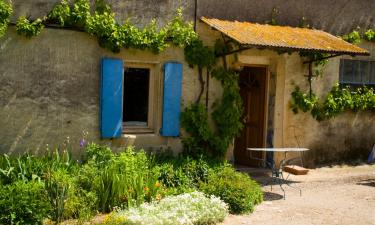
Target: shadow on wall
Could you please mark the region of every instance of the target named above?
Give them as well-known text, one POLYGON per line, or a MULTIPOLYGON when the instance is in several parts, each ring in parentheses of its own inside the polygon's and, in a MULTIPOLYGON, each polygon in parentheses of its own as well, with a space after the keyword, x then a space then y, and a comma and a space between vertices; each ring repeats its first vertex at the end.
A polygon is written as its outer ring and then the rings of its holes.
POLYGON ((354 113, 350 112, 342 115, 338 118, 331 121, 325 121, 320 123, 319 133, 316 133, 315 141, 312 142, 309 147, 312 150, 305 154, 305 160, 307 167, 315 166, 320 164, 335 163, 362 161, 366 161, 375 143, 375 121, 373 112, 368 112, 354 113))

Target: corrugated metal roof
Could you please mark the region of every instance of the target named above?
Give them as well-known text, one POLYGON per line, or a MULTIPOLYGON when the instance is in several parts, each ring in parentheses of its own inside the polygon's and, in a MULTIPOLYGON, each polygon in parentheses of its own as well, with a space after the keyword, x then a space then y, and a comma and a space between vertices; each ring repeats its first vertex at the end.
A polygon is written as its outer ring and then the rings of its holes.
POLYGON ((231 38, 237 41, 241 44, 250 46, 272 48, 287 49, 299 51, 313 51, 337 54, 362 55, 369 55, 368 51, 352 44, 346 42, 341 39, 323 31, 304 28, 297 28, 285 26, 278 26, 259 24, 247 22, 230 21, 201 17, 202 21, 231 38))

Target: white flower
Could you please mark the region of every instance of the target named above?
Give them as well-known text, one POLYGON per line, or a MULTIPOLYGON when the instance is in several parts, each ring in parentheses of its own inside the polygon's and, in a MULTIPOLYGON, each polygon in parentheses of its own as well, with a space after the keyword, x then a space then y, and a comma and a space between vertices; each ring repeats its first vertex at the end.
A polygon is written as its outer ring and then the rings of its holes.
POLYGON ((107 221, 109 224, 140 225, 185 225, 204 224, 215 223, 223 221, 228 214, 228 206, 218 198, 214 196, 206 197, 202 192, 195 192, 182 194, 177 196, 170 196, 163 199, 159 202, 145 203, 138 207, 132 207, 127 210, 116 213, 112 220, 107 221), (115 221, 121 221, 118 223, 115 221))

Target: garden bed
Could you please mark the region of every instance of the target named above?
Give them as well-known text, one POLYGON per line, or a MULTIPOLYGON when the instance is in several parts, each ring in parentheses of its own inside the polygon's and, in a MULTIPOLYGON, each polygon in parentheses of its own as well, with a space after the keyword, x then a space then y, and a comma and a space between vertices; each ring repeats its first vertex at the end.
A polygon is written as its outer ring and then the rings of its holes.
POLYGON ((19 157, 15 157, 4 155, 0 156, 0 223, 5 224, 40 224, 47 221, 74 223, 80 223, 93 220, 105 224, 144 224, 139 221, 155 221, 151 224, 213 224, 223 220, 228 213, 241 213, 253 211, 255 205, 262 201, 263 195, 259 185, 251 179, 248 175, 237 172, 226 162, 214 161, 204 157, 194 158, 180 156, 176 158, 166 154, 162 155, 148 154, 143 151, 135 151, 131 147, 115 155, 110 148, 92 143, 86 146, 84 159, 80 163, 72 159, 67 151, 61 152, 57 151, 38 157, 27 154, 19 157), (150 213, 150 208, 159 214, 150 213), (106 216, 94 217, 99 214, 106 214, 106 216), (103 217, 105 220, 96 220, 103 217))

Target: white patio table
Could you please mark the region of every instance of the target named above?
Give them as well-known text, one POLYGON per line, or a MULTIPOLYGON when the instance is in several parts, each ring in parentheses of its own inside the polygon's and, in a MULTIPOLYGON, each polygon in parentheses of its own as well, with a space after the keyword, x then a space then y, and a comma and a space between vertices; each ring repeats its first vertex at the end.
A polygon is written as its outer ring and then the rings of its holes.
MULTIPOLYGON (((300 159, 301 163, 302 167, 303 166, 302 157, 302 152, 308 151, 310 149, 304 148, 291 148, 285 147, 287 148, 247 148, 248 151, 274 152, 283 152, 285 156, 281 159, 278 167, 276 167, 275 162, 272 157, 272 161, 271 163, 267 162, 267 159, 260 158, 252 156, 251 152, 250 153, 250 158, 252 159, 259 160, 263 162, 263 166, 270 169, 272 173, 272 176, 273 180, 277 180, 280 187, 283 192, 284 196, 284 200, 285 198, 285 189, 281 186, 285 184, 293 188, 295 188, 299 189, 300 193, 302 196, 302 192, 301 188, 291 186, 287 181, 289 177, 289 175, 285 178, 284 179, 283 173, 283 169, 287 162, 288 161, 292 161, 296 159, 300 159), (287 160, 287 154, 291 152, 297 152, 301 153, 299 157, 295 157, 287 160)), ((272 190, 272 182, 271 184, 271 192, 272 190)))

